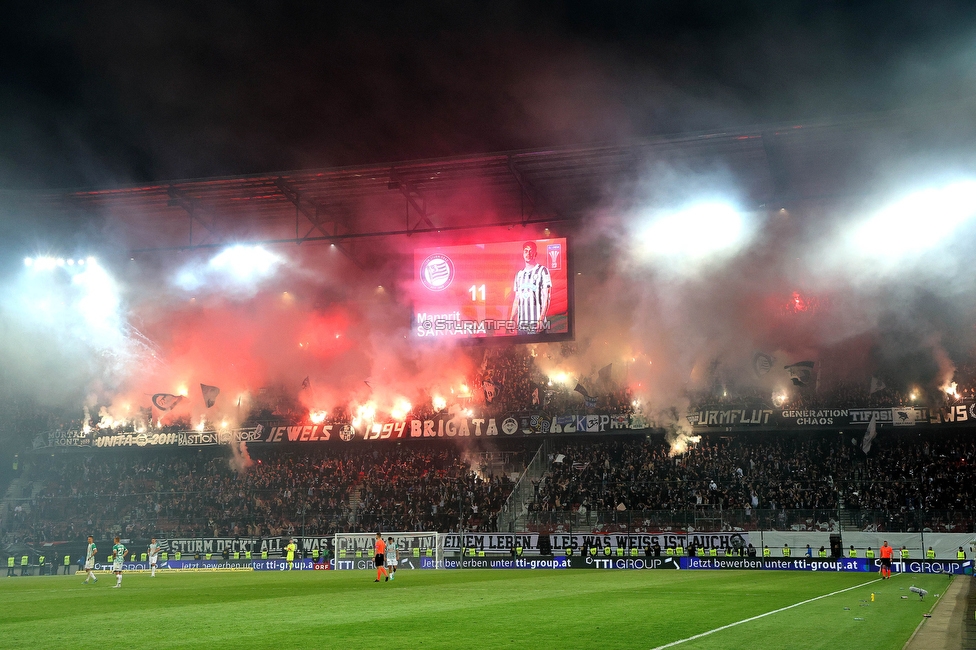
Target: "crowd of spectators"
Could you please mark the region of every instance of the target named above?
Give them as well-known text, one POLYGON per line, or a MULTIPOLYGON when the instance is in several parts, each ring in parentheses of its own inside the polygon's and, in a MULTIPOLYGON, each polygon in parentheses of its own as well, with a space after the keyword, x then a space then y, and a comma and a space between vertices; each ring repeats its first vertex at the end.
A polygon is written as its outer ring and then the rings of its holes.
POLYGON ((961 532, 973 529, 974 520, 971 506, 976 496, 976 443, 970 436, 957 434, 888 434, 865 456, 858 441, 834 434, 806 434, 801 436, 780 434, 731 437, 707 436, 681 454, 671 454, 672 446, 662 438, 566 443, 554 451, 550 470, 539 482, 530 509, 537 512, 589 513, 595 525, 599 513, 639 513, 647 511, 692 512, 737 510, 736 521, 756 524, 758 512, 810 511, 813 525, 834 526, 845 514, 849 524, 863 528, 912 531, 924 529, 961 532))
POLYGON ((831 471, 845 461, 846 447, 830 443, 827 439, 762 439, 752 436, 739 438, 709 437, 690 447, 686 453, 671 455, 671 445, 663 438, 570 444, 560 447, 561 462, 553 462, 551 472, 541 482, 533 508, 539 510, 580 509, 585 511, 666 510, 674 511, 701 508, 754 510, 759 509, 837 509, 837 496, 831 471))
POLYGON ((497 523, 493 516, 511 491, 512 481, 507 475, 493 475, 490 466, 472 467, 456 446, 417 442, 407 446, 346 449, 340 452, 312 449, 264 452, 252 460, 238 453, 228 457, 227 450, 112 452, 84 456, 77 454, 36 457, 32 471, 35 495, 7 523, 7 534, 15 540, 35 542, 82 539, 91 533, 105 538, 118 534, 129 538, 168 537, 261 537, 300 534, 315 535, 383 530, 488 530, 497 523))
MULTIPOLYGON (((264 449, 252 459, 221 447, 201 450, 133 450, 34 456, 31 462, 32 498, 10 512, 5 522, 8 541, 79 540, 90 534, 136 538, 319 535, 380 530, 497 531, 499 514, 535 444, 526 440, 521 452, 506 452, 508 466, 488 465, 485 455, 462 451, 446 441, 414 441, 384 446, 355 445, 334 451, 327 448, 264 449)), ((550 448, 546 472, 534 485, 529 505, 531 516, 571 514, 576 522, 595 530, 605 527, 608 514, 614 519, 661 521, 647 513, 694 513, 707 520, 722 512, 716 521, 733 521, 746 528, 797 520, 790 513, 807 513, 807 523, 822 530, 842 524, 865 530, 925 530, 966 532, 974 529, 972 504, 976 498, 976 441, 963 433, 880 433, 868 455, 861 450, 861 440, 834 433, 707 435, 680 454, 665 436, 584 437, 560 441, 550 448)))
POLYGON ((497 513, 509 495, 514 484, 507 474, 493 475, 483 470, 473 472, 465 460, 446 450, 416 453, 402 447, 370 467, 360 482, 358 522, 365 530, 429 530, 444 531, 457 530, 459 523, 464 530, 497 532, 497 513))

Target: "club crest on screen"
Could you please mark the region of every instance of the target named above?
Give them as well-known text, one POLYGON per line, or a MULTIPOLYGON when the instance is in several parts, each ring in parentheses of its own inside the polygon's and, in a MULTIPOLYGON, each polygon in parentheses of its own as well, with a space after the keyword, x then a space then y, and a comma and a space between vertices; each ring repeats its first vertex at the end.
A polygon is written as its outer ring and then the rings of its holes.
POLYGON ((445 255, 440 253, 436 253, 427 257, 421 265, 420 272, 420 277, 421 281, 426 288, 432 291, 441 291, 445 289, 450 285, 454 278, 455 272, 455 268, 451 259, 445 255))
POLYGON ((548 267, 552 270, 561 270, 562 266, 562 246, 559 244, 548 244, 547 247, 548 267))

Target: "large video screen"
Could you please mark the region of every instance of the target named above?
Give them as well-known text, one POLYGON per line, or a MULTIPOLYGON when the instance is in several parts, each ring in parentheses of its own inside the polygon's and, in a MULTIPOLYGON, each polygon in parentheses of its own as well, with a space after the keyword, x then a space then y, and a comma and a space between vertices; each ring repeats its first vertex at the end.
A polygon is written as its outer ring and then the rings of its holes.
POLYGON ((530 341, 566 340, 572 337, 572 279, 566 238, 548 238, 415 249, 412 329, 417 337, 448 337, 468 339, 499 338, 530 341))

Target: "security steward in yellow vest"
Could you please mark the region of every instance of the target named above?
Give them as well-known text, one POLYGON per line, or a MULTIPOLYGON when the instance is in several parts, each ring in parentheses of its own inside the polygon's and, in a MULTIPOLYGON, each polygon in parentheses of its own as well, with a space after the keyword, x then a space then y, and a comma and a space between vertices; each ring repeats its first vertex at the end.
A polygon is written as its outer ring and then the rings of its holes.
POLYGON ((856 558, 857 556, 857 552, 854 546, 852 544, 848 552, 848 557, 851 558, 856 558))
POLYGON ((38 565, 39 569, 38 574, 39 576, 44 575, 46 557, 44 555, 40 555, 38 559, 38 565))
POLYGON ((827 552, 824 546, 820 546, 818 553, 818 557, 824 559, 822 558, 827 558, 827 552))
POLYGON ((63 571, 64 575, 68 575, 70 566, 70 557, 67 553, 63 558, 63 571))
POLYGON ((926 559, 935 559, 935 553, 933 547, 930 546, 928 550, 926 552, 926 559))
POLYGON ((791 550, 788 544, 784 544, 782 551, 782 557, 787 558, 791 557, 791 550))
POLYGON ((21 558, 21 576, 29 575, 29 556, 24 554, 21 558))
POLYGON ((769 546, 765 546, 763 547, 762 556, 765 558, 770 558, 771 556, 771 550, 767 547, 769 546))
POLYGON ((910 551, 903 546, 900 551, 900 555, 902 560, 904 561, 909 559, 910 557, 910 551))
POLYGON ((612 553, 612 548, 608 545, 603 547, 603 553, 606 557, 610 557, 612 553))
POLYGON ((966 558, 966 554, 961 545, 958 549, 957 554, 957 560, 965 560, 966 558))
POLYGON ((865 557, 870 560, 876 559, 875 558, 875 553, 871 547, 867 547, 866 551, 865 552, 865 557))
POLYGON ((7 577, 15 577, 15 556, 8 556, 7 561, 7 566, 8 570, 7 573, 7 577))

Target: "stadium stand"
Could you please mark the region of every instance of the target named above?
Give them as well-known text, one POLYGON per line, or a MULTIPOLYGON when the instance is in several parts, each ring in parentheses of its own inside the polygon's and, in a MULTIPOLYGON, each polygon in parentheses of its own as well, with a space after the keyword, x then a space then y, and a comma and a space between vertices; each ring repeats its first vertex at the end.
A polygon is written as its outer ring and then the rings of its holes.
MULTIPOLYGON (((115 450, 95 454, 41 455, 34 459, 31 498, 5 522, 6 542, 76 540, 95 531, 98 535, 208 537, 310 535, 381 530, 497 531, 499 514, 538 442, 512 440, 503 465, 484 465, 482 458, 446 441, 350 447, 339 451, 296 447, 257 451, 249 468, 238 472, 225 447, 203 451, 115 450)), ((514 524, 519 529, 605 532, 671 530, 829 530, 966 532, 974 529, 971 504, 976 496, 976 443, 967 434, 887 432, 868 456, 847 436, 820 433, 708 436, 681 455, 670 455, 671 445, 662 435, 618 435, 611 438, 575 437, 546 445, 545 473, 532 484, 527 513, 514 524)))
POLYGON ((683 454, 671 457, 669 443, 661 437, 633 440, 568 443, 554 448, 551 468, 541 480, 529 510, 533 526, 601 530, 653 530, 671 527, 723 528, 821 530, 844 528, 864 530, 965 532, 973 529, 974 518, 968 506, 976 496, 976 442, 967 434, 890 434, 868 455, 862 454, 856 440, 836 434, 709 436, 683 454))
MULTIPOLYGON (((506 474, 494 475, 488 465, 473 468, 466 458, 479 459, 477 454, 460 455, 455 447, 422 443, 377 450, 373 447, 339 453, 316 450, 268 451, 255 456, 249 467, 238 472, 242 460, 228 457, 227 449, 184 452, 119 452, 85 457, 80 454, 38 457, 34 471, 32 497, 8 524, 8 542, 80 539, 89 534, 135 536, 271 536, 400 529, 487 530, 492 526, 493 516, 511 490, 512 482, 506 474)), ((519 454, 505 454, 510 470, 517 475, 519 454)))

